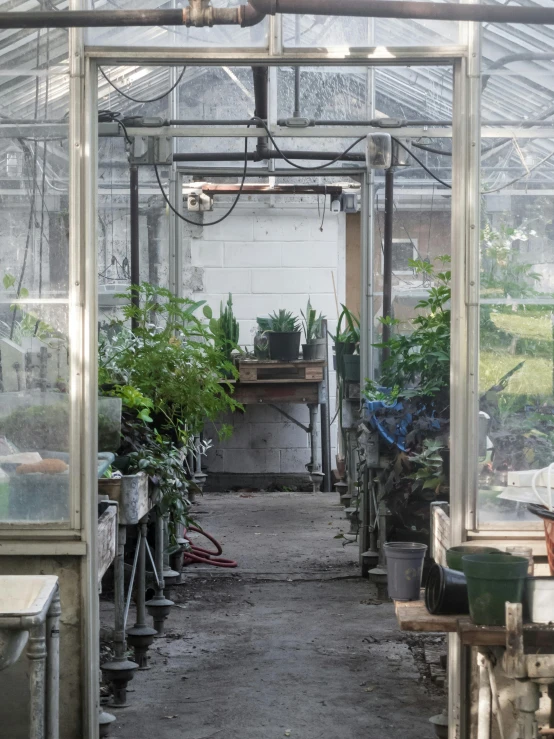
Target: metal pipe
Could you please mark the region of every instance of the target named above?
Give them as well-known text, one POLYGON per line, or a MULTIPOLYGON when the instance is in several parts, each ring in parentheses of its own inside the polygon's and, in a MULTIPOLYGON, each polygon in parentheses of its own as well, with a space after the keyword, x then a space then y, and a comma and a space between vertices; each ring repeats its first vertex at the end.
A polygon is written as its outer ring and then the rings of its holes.
MULTIPOLYGON (((389 318, 391 315, 392 303, 392 246, 394 203, 394 171, 392 167, 385 171, 385 199, 384 222, 383 245, 383 306, 382 310, 383 318, 389 318)), ((382 329, 382 343, 389 342, 391 334, 390 325, 385 323, 382 329)), ((390 357, 390 351, 388 347, 383 347, 382 360, 384 362, 390 357)))
MULTIPOLYGON (((134 308, 139 308, 139 294, 138 287, 140 284, 140 261, 139 238, 139 182, 138 167, 133 165, 130 168, 130 278, 132 289, 131 302, 134 308)), ((132 317, 132 330, 134 331, 138 326, 138 320, 132 317)))
MULTIPOLYGON (((163 122, 163 126, 203 126, 217 126, 221 125, 238 126, 242 125, 247 126, 252 125, 252 119, 232 119, 228 120, 208 119, 171 119, 163 122)), ((261 118, 266 122, 267 122, 265 118, 257 113, 255 114, 257 118, 261 118)), ((267 67, 253 67, 253 71, 257 69, 267 69, 267 67)), ((256 92, 256 85, 254 85, 254 92, 256 92)))
POLYGON ((167 9, 155 10, 121 10, 99 11, 80 11, 64 10, 32 12, 26 11, 0 13, 0 28, 68 28, 142 26, 184 25, 184 9, 167 9))
MULTIPOLYGON (((330 160, 340 157, 341 161, 356 161, 365 162, 365 154, 361 154, 349 153, 342 156, 340 152, 306 151, 295 151, 285 150, 280 153, 275 151, 268 152, 268 156, 263 158, 276 159, 282 159, 283 154, 288 158, 304 160, 330 160)), ((173 157, 173 162, 197 162, 244 161, 245 157, 244 153, 232 152, 222 152, 220 153, 208 152, 202 153, 176 153, 173 157)), ((256 162, 262 160, 257 152, 249 152, 246 160, 256 162)))
MULTIPOLYGON (((267 66, 252 66, 255 105, 255 109, 254 113, 255 117, 267 120, 268 112, 268 81, 269 71, 267 66)), ((269 149, 268 148, 268 136, 260 136, 257 140, 257 153, 261 160, 268 158, 269 149)))
POLYGON ((329 369, 329 348, 328 343, 329 339, 327 319, 322 319, 323 336, 325 339, 325 353, 324 378, 322 391, 321 414, 321 435, 322 457, 322 470, 324 475, 323 484, 323 492, 332 492, 331 470, 332 466, 331 461, 330 415, 329 369))
POLYGON ((345 17, 388 18, 422 20, 434 20, 554 25, 554 8, 499 5, 453 4, 415 0, 397 0, 393 3, 388 0, 343 0, 338 6, 335 0, 249 0, 248 4, 232 8, 202 7, 202 0, 190 0, 190 6, 184 9, 86 11, 25 11, 0 13, 0 28, 56 28, 146 26, 182 26, 209 27, 215 25, 237 25, 248 27, 258 24, 269 14, 307 14, 345 17))
POLYGON ((301 89, 300 85, 301 83, 300 76, 301 70, 299 66, 295 66, 294 71, 295 78, 294 82, 294 107, 293 118, 300 118, 301 116, 300 97, 301 99, 301 89))
POLYGON ((127 528, 126 525, 119 524, 117 530, 117 550, 114 562, 114 637, 114 655, 116 659, 121 659, 125 657, 126 646, 125 629, 125 565, 124 560, 127 528))
POLYGON ((451 4, 413 0, 397 0, 393 3, 388 0, 343 0, 339 3, 335 0, 249 0, 249 5, 260 14, 306 14, 344 17, 398 18, 402 19, 427 20, 466 21, 495 23, 554 24, 554 9, 531 7, 498 6, 466 4, 451 4))

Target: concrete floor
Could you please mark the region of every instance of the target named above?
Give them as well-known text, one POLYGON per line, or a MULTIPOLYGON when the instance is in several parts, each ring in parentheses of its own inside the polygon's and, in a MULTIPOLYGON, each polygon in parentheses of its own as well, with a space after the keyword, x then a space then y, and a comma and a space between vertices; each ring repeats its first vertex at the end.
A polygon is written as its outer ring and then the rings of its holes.
MULTIPOLYGON (((130 707, 119 710, 110 735, 119 739, 275 739, 286 736, 299 739, 382 739, 395 736, 404 739, 430 739, 435 735, 427 718, 441 711, 447 698, 430 680, 421 653, 425 642, 435 643, 437 638, 402 634, 397 628, 391 603, 380 603, 372 585, 358 577, 357 546, 333 538, 347 527, 336 496, 293 493, 233 494, 206 494, 194 511, 200 524, 224 544, 224 556, 239 560, 238 570, 222 570, 196 565, 185 570, 184 584, 174 588, 171 595, 177 604, 167 622, 167 636, 156 640, 151 651, 152 670, 137 673, 131 686, 130 707)), ((102 602, 103 621, 110 625, 112 608, 110 602, 102 602)))

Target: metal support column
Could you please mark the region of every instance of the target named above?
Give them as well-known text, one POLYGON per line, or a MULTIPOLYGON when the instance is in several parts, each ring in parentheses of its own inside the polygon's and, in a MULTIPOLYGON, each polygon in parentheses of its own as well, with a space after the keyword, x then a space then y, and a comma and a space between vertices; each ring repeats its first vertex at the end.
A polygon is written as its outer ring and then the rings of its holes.
POLYGON ((313 485, 313 492, 319 492, 324 475, 321 470, 321 454, 320 443, 321 439, 319 421, 319 405, 315 403, 308 404, 310 419, 310 431, 311 453, 311 468, 310 475, 313 485))
POLYGON ((325 339, 325 365, 323 371, 323 382, 320 389, 321 395, 320 401, 321 424, 322 471, 324 475, 323 482, 323 492, 332 492, 331 468, 332 470, 331 452, 330 415, 329 374, 329 353, 328 340, 327 319, 323 319, 322 323, 323 335, 325 339))
POLYGON ((45 734, 45 706, 46 684, 46 625, 44 621, 31 630, 27 646, 27 656, 30 662, 30 726, 29 735, 30 739, 43 739, 45 734))
MULTIPOLYGON (((383 303, 382 312, 383 318, 387 318, 391 317, 392 307, 392 248, 394 204, 394 171, 392 167, 385 171, 385 199, 384 222, 383 245, 383 303)), ((382 342, 385 343, 390 340, 391 332, 391 326, 383 323, 382 332, 382 342)), ((385 362, 390 356, 390 349, 384 346, 382 354, 382 361, 385 362)))
MULTIPOLYGON (((130 271, 131 285, 134 287, 140 285, 140 260, 139 237, 139 180, 138 167, 132 164, 130 167, 130 271)), ((133 289, 131 301, 132 305, 137 308, 139 307, 139 295, 138 290, 133 289)), ((137 320, 133 317, 132 322, 132 329, 135 330, 138 324, 137 320)))
POLYGON ((146 606, 145 602, 146 582, 146 549, 147 525, 148 515, 139 522, 138 560, 137 575, 136 623, 127 633, 128 642, 134 649, 134 656, 140 670, 149 669, 148 662, 148 650, 157 631, 146 624, 146 606))
POLYGON ((59 686, 60 664, 60 627, 61 609, 59 591, 58 587, 48 611, 46 625, 46 646, 47 650, 46 683, 47 698, 46 711, 46 739, 59 739, 59 686))
POLYGON ((153 618, 153 624, 158 636, 163 636, 165 621, 174 603, 165 597, 164 592, 165 585, 164 578, 164 519, 161 513, 157 510, 156 516, 155 558, 155 564, 158 578, 155 596, 145 604, 150 616, 153 618))
POLYGON ((127 530, 125 525, 118 524, 116 556, 114 562, 114 608, 115 612, 114 645, 114 659, 100 666, 105 677, 111 684, 113 692, 110 703, 111 707, 127 707, 127 684, 133 677, 134 673, 138 668, 138 664, 126 659, 125 616, 125 578, 124 555, 127 530))

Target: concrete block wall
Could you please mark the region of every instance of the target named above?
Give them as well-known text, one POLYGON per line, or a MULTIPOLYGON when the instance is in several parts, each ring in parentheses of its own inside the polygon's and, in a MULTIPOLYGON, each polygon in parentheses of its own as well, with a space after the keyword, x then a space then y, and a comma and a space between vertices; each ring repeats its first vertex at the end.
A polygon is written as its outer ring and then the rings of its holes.
MULTIPOLYGON (((337 311, 333 285, 334 278, 339 302, 344 302, 345 262, 345 215, 327 212, 323 224, 315 199, 305 198, 292 203, 268 202, 238 207, 233 215, 217 226, 203 228, 193 227, 185 230, 185 253, 189 258, 184 267, 183 284, 188 284, 191 270, 201 275, 201 289, 192 292, 195 299, 205 299, 218 316, 221 301, 225 302, 230 291, 233 295, 234 311, 240 326, 240 346, 252 346, 257 317, 284 308, 300 316, 310 296, 313 307, 327 315, 330 333, 336 332, 337 311)), ((285 419, 273 407, 249 406, 244 413, 221 420, 232 424, 235 432, 230 439, 219 443, 214 433, 214 447, 208 455, 209 471, 225 473, 302 473, 310 459, 309 438, 303 430, 285 419)), ((282 408, 305 424, 309 424, 306 406, 293 405, 282 408)), ((336 376, 330 367, 331 416, 335 413, 336 376)), ((336 452, 336 423, 331 432, 333 463, 336 452)), ((213 221, 219 213, 219 208, 205 217, 213 221)))

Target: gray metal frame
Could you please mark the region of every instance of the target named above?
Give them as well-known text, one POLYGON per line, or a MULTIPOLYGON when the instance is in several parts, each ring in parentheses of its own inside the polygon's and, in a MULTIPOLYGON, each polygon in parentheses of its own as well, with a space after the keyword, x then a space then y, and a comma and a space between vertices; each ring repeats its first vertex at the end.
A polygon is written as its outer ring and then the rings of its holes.
MULTIPOLYGON (((464 190, 472 185, 478 189, 478 175, 469 172, 466 154, 468 142, 466 101, 467 97, 466 48, 462 46, 400 49, 373 48, 327 51, 308 49, 285 51, 281 50, 279 25, 273 22, 270 26, 269 50, 247 49, 231 51, 192 49, 181 50, 115 49, 90 48, 86 50, 86 121, 83 166, 79 171, 72 170, 72 176, 81 182, 84 217, 84 251, 86 258, 85 294, 87 298, 87 332, 85 364, 88 382, 83 400, 84 405, 92 414, 95 408, 96 366, 95 322, 96 312, 96 211, 97 127, 94 116, 97 86, 97 64, 167 64, 172 62, 202 65, 251 65, 258 62, 273 67, 283 65, 348 66, 453 64, 454 68, 455 98, 453 130, 437 129, 432 135, 453 137, 455 182, 453 197, 452 230, 454 260, 453 271, 459 273, 453 293, 453 366, 460 361, 460 371, 455 371, 452 402, 456 420, 452 425, 452 468, 453 497, 459 500, 453 519, 456 540, 465 536, 464 520, 465 476, 458 473, 467 468, 467 406, 463 402, 467 380, 467 308, 465 298, 466 250, 469 246, 464 190)), ((370 226, 373 179, 364 168, 340 168, 340 175, 351 174, 360 177, 362 184, 362 297, 362 323, 364 340, 362 348, 362 370, 365 377, 372 374, 371 341, 368 331, 372 331, 372 231, 370 226)), ((97 713, 97 665, 92 657, 95 653, 93 644, 97 634, 97 607, 94 602, 95 533, 89 520, 86 541, 89 546, 85 567, 89 574, 86 600, 92 609, 86 631, 88 662, 88 686, 87 723, 92 729, 97 713)), ((275 126, 275 102, 270 93, 270 125, 275 136, 342 136, 350 138, 368 132, 355 129, 294 131, 275 126)), ((176 293, 180 293, 180 262, 179 233, 174 215, 170 231, 170 279, 176 293)), ((458 661, 453 658, 451 670, 451 717, 459 716, 461 675, 457 669, 458 661)), ((245 130, 220 126, 216 132, 212 127, 208 133, 189 128, 178 133, 190 136, 206 135, 244 138, 245 130)), ((180 166, 169 190, 178 208, 183 198, 178 197, 182 173, 191 169, 180 166)), ((95 449, 91 415, 85 415, 90 459, 95 449)), ((429 130, 409 128, 394 131, 399 136, 431 135, 429 130)), ((274 165, 259 170, 260 174, 292 176, 292 172, 277 169, 274 165)), ((87 504, 92 509, 93 485, 88 471, 89 478, 83 489, 90 495, 87 504)), ((250 128, 247 135, 258 136, 260 132, 250 128)), ((234 168, 222 168, 220 174, 228 172, 234 168)), ((455 739, 455 729, 451 729, 450 739, 455 739)), ((325 173, 332 175, 334 170, 330 167, 325 173)))

